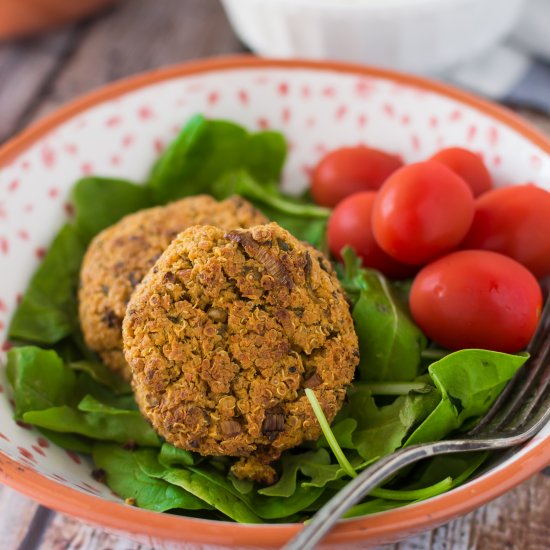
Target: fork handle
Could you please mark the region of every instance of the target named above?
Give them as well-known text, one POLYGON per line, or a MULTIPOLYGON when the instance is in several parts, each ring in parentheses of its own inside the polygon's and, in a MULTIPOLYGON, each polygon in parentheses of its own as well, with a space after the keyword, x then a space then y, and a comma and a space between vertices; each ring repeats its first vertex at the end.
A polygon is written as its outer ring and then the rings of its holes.
POLYGON ((402 449, 382 458, 362 472, 342 489, 318 511, 307 525, 292 539, 281 550, 312 550, 334 526, 345 512, 385 480, 405 466, 412 464, 422 459, 436 455, 460 452, 491 450, 505 446, 490 440, 454 440, 427 444, 419 444, 402 449))

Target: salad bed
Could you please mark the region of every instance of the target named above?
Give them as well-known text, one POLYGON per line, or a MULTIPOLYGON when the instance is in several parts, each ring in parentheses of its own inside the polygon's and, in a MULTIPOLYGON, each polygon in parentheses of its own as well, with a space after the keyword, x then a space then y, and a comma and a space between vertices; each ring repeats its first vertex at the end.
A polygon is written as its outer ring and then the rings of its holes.
MULTIPOLYGON (((17 419, 36 426, 45 436, 64 448, 91 455, 95 465, 94 474, 128 502, 147 509, 240 522, 292 522, 305 520, 363 467, 405 445, 442 439, 452 432, 470 427, 488 408, 528 355, 469 349, 449 353, 434 346, 411 319, 407 307, 409 282, 393 283, 377 271, 365 269, 350 248, 343 252, 344 263, 339 266, 340 280, 350 299, 362 359, 347 401, 330 428, 323 420, 322 413, 316 411, 325 436, 284 453, 277 465, 279 481, 267 488, 229 476, 230 457, 203 457, 162 442, 137 409, 130 387, 110 372, 84 344, 79 325, 76 298, 80 264, 88 243, 97 233, 131 212, 194 194, 209 193, 219 200, 238 193, 296 236, 324 250, 329 209, 314 205, 308 197, 294 198, 283 195, 277 186, 287 150, 283 136, 276 132, 250 133, 231 122, 211 120, 198 116, 190 120, 183 131, 159 159, 144 186, 121 180, 91 177, 77 182, 73 190, 74 218, 61 229, 31 281, 10 327, 10 340, 16 345, 8 354, 8 375, 14 391, 17 419)), ((488 457, 484 454, 436 458, 392 480, 349 511, 348 517, 385 510, 439 494, 470 478, 488 457)))

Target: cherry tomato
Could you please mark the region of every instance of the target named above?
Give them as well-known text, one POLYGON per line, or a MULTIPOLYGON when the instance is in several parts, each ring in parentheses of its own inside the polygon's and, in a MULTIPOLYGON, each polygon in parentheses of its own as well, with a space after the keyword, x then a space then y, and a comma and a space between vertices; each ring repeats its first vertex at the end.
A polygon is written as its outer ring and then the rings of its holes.
POLYGON ((385 253, 375 241, 372 231, 371 221, 372 207, 377 194, 373 191, 366 191, 349 196, 338 204, 331 215, 328 225, 328 243, 332 254, 341 260, 340 252, 347 245, 351 246, 355 252, 362 260, 364 266, 376 269, 389 277, 396 278, 405 278, 411 276, 414 272, 414 268, 398 262, 385 253))
POLYGON ((470 189, 465 181, 444 165, 435 161, 427 161, 403 167, 390 176, 379 191, 373 207, 372 221, 374 235, 381 248, 398 261, 409 264, 422 264, 455 248, 465 236, 471 224, 474 212, 474 200, 470 189))
POLYGON ((324 156, 314 169, 311 186, 311 193, 314 200, 317 204, 333 208, 342 199, 354 193, 369 190, 377 190, 388 177, 392 173, 403 165, 399 157, 379 150, 363 146, 338 148, 324 156))
POLYGON ((410 307, 414 319, 427 336, 448 349, 479 348, 511 353, 524 349, 535 332, 542 305, 542 293, 537 281, 529 271, 515 260, 494 252, 475 250, 453 252, 421 269, 413 283, 410 296, 410 307))
POLYGON ((464 248, 476 248, 496 251, 511 257, 524 265, 539 279, 550 274, 550 193, 532 184, 518 185, 493 190, 477 199, 473 223, 463 245, 464 248))
POLYGON ((458 147, 450 147, 442 150, 432 156, 430 160, 436 160, 444 164, 454 172, 464 179, 464 180, 470 187, 475 197, 479 196, 492 188, 492 179, 485 165, 480 157, 476 154, 466 149, 458 147))

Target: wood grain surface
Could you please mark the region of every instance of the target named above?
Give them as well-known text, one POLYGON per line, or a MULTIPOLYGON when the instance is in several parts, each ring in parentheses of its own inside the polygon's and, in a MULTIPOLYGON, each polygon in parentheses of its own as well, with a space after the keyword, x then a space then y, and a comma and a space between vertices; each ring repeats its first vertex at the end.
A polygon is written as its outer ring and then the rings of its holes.
MULTIPOLYGON (((217 0, 126 0, 92 18, 38 37, 0 45, 0 143, 33 121, 73 98, 110 81, 146 70, 194 58, 245 51, 232 31, 217 0)), ((550 550, 550 478, 541 473, 511 492, 470 514, 439 528, 395 545, 387 546, 383 550, 499 550, 503 549, 550 550)), ((145 548, 123 538, 84 524, 70 517, 50 511, 6 487, 0 487, 0 550, 31 549, 58 550, 136 550, 145 548)), ((521 114, 550 134, 550 116, 520 109, 521 114)))

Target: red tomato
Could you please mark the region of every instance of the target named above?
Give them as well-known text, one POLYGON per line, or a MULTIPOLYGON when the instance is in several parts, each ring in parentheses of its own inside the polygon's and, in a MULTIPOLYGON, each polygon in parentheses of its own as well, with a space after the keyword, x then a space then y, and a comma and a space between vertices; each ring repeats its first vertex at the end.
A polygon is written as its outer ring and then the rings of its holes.
POLYGON ((389 277, 396 278, 405 278, 411 276, 415 269, 398 262, 385 253, 376 242, 372 233, 371 217, 372 207, 377 194, 373 191, 366 191, 349 196, 338 204, 331 215, 328 225, 328 241, 329 247, 334 256, 341 260, 340 252, 347 245, 351 246, 355 252, 362 260, 364 266, 376 269, 389 277))
POLYGON ((403 165, 402 161, 397 156, 364 146, 338 148, 324 156, 314 169, 311 186, 311 193, 314 200, 317 204, 329 207, 333 207, 342 199, 354 193, 369 190, 377 190, 388 177, 392 173, 403 165))
POLYGON ((463 179, 439 162, 427 161, 403 167, 390 176, 380 190, 374 204, 372 217, 374 236, 383 250, 400 262, 411 264, 422 264, 455 248, 465 236, 471 224, 474 212, 474 200, 470 189, 463 179))
POLYGON ((485 165, 480 157, 476 154, 466 149, 455 147, 451 147, 442 150, 432 156, 430 160, 436 160, 444 164, 454 172, 464 179, 464 180, 470 187, 475 197, 479 196, 492 188, 492 179, 485 165))
POLYGON ((428 337, 449 349, 480 348, 512 353, 525 348, 535 331, 542 307, 542 292, 534 276, 523 266, 510 258, 493 252, 473 250, 455 252, 437 260, 422 269, 413 282, 410 297, 411 312, 416 322, 428 337))
POLYGON ((539 279, 550 274, 550 193, 532 184, 526 184, 492 190, 477 199, 473 223, 463 244, 463 248, 476 248, 496 251, 511 257, 524 265, 539 279))

